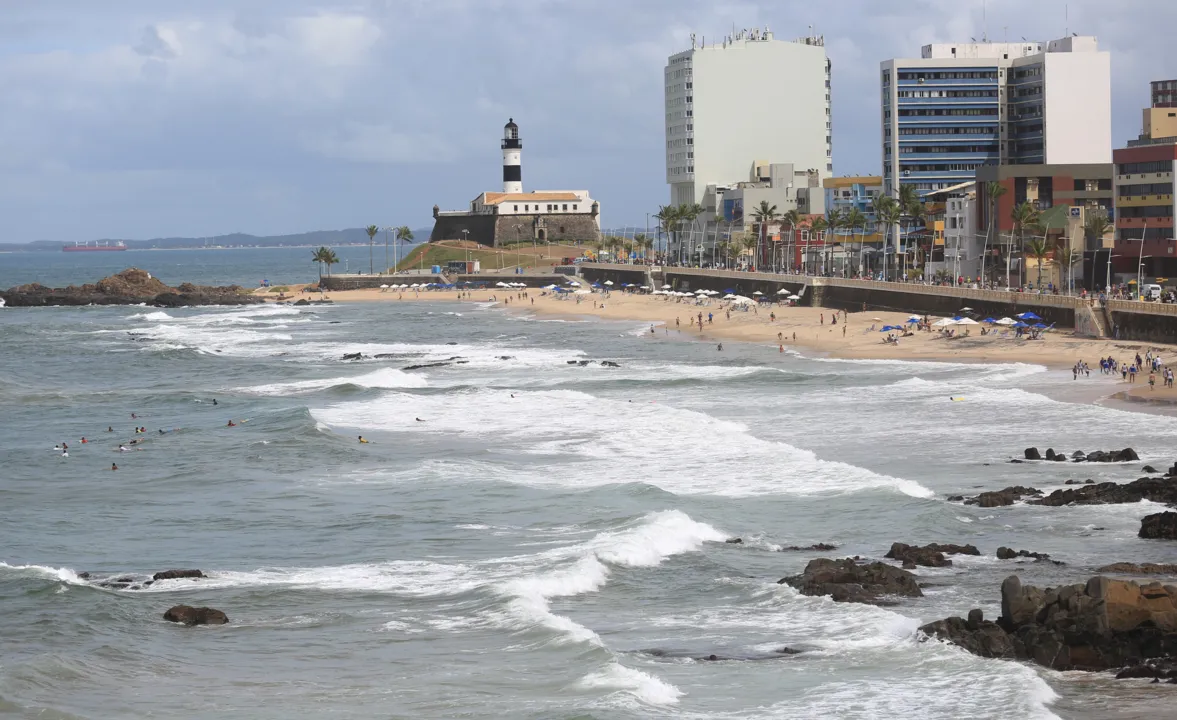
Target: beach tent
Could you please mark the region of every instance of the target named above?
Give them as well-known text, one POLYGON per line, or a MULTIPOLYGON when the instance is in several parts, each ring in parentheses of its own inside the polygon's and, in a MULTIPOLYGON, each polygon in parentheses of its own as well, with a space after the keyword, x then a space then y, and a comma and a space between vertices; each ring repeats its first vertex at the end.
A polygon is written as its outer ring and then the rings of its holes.
POLYGON ((751 298, 744 296, 734 296, 731 301, 732 303, 737 304, 743 304, 754 303, 755 301, 751 298))
POLYGON ((553 285, 549 285, 541 288, 541 289, 548 290, 553 290, 557 289, 557 286, 553 285))
POLYGON ((695 294, 700 295, 704 295, 708 294, 708 291, 704 289, 700 289, 700 290, 695 291, 695 294))
POLYGON ((1041 318, 1032 312, 1028 311, 1023 313, 1015 316, 1025 321, 1032 320, 1041 320, 1041 318))
POLYGON ((735 298, 737 296, 733 294, 729 293, 725 295, 724 295, 722 299, 726 300, 730 300, 735 298))
POLYGON ((752 294, 755 296, 762 296, 763 294, 763 293, 759 291, 756 291, 752 294))
MULTIPOLYGON (((496 287, 508 287, 508 285, 501 281, 496 283, 496 287)), ((411 287, 417 287, 416 283, 411 287)))
POLYGON ((1012 326, 1016 324, 1016 321, 1008 317, 1004 317, 994 322, 995 324, 1005 326, 1012 326))

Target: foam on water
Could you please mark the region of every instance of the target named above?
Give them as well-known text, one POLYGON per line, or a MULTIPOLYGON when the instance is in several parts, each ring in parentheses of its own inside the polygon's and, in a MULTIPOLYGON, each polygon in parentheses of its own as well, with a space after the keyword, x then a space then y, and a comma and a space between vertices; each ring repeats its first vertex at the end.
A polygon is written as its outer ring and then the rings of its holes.
POLYGON ((776 493, 807 494, 887 489, 924 499, 935 493, 914 481, 882 475, 845 463, 821 460, 813 453, 785 443, 760 439, 743 424, 654 402, 637 403, 601 398, 573 390, 517 392, 502 390, 478 390, 452 394, 427 396, 393 392, 378 400, 341 403, 311 412, 315 419, 333 426, 399 432, 459 434, 466 438, 483 437, 497 449, 536 454, 559 453, 578 455, 595 463, 592 473, 550 474, 539 468, 503 473, 488 466, 485 476, 498 480, 546 486, 583 487, 625 482, 645 482, 678 494, 714 494, 734 497, 776 493), (722 456, 722 472, 716 472, 715 462, 722 456))
POLYGON ((140 313, 129 316, 129 319, 145 320, 150 321, 160 321, 173 320, 173 317, 164 311, 156 311, 148 313, 140 313))
POLYGON ((428 384, 425 377, 419 374, 411 374, 395 368, 383 368, 366 374, 355 376, 347 376, 269 384, 240 388, 235 391, 258 395, 279 396, 304 394, 334 387, 349 385, 365 388, 421 388, 428 384))
POLYGON ((582 688, 610 690, 631 696, 644 703, 655 705, 675 705, 683 694, 678 688, 643 671, 627 667, 613 661, 601 670, 585 676, 577 685, 582 688))
POLYGON ((0 560, 0 572, 12 572, 29 573, 59 580, 66 583, 84 585, 85 581, 78 577, 77 573, 71 569, 37 565, 12 565, 0 560))

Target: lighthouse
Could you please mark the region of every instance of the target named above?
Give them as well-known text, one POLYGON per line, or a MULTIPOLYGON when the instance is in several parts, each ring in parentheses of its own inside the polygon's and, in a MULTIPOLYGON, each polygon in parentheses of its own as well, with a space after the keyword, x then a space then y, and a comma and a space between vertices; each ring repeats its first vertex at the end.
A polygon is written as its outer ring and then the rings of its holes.
POLYGON ((518 125, 514 123, 511 117, 505 126, 502 144, 503 170, 503 193, 519 194, 523 192, 521 177, 521 151, 522 147, 520 138, 518 125))

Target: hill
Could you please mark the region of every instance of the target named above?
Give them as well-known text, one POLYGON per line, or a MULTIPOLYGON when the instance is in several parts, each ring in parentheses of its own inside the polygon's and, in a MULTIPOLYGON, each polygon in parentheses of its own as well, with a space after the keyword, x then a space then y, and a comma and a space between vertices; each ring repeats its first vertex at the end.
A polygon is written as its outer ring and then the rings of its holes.
MULTIPOLYGON (((173 237, 138 240, 118 238, 101 238, 99 242, 124 242, 129 249, 167 249, 213 247, 288 247, 358 245, 368 245, 368 236, 363 228, 350 228, 341 230, 324 230, 284 235, 262 236, 240 233, 201 238, 191 237, 173 237)), ((66 243, 55 241, 40 240, 27 243, 0 243, 0 251, 20 252, 31 251, 59 251, 66 243)), ((431 229, 413 229, 417 242, 423 241, 429 237, 431 229)), ((376 237, 376 243, 383 243, 384 232, 376 237)))

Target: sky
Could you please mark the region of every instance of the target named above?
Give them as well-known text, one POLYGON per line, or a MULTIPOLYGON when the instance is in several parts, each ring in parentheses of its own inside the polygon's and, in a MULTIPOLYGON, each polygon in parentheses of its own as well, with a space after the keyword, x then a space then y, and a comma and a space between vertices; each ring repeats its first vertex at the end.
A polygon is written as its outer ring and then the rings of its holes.
MULTIPOLYGON (((878 63, 887 58, 918 56, 921 45, 989 36, 990 40, 1054 39, 1068 31, 1095 35, 1112 56, 1113 144, 1119 146, 1137 134, 1150 80, 1177 78, 1172 29, 1177 26, 1177 3, 1172 0, 933 0, 821 2, 810 0, 0 0, 0 242, 288 233, 369 225, 430 226, 432 206, 460 210, 481 191, 501 189, 500 137, 508 116, 520 123, 526 189, 589 189, 601 205, 604 226, 639 225, 668 198, 663 157, 662 73, 667 56, 689 47, 691 33, 715 39, 732 28, 770 27, 779 39, 823 33, 833 66, 834 174, 878 174, 880 166, 878 63)), ((788 78, 764 78, 766 91, 788 92, 788 78)))

